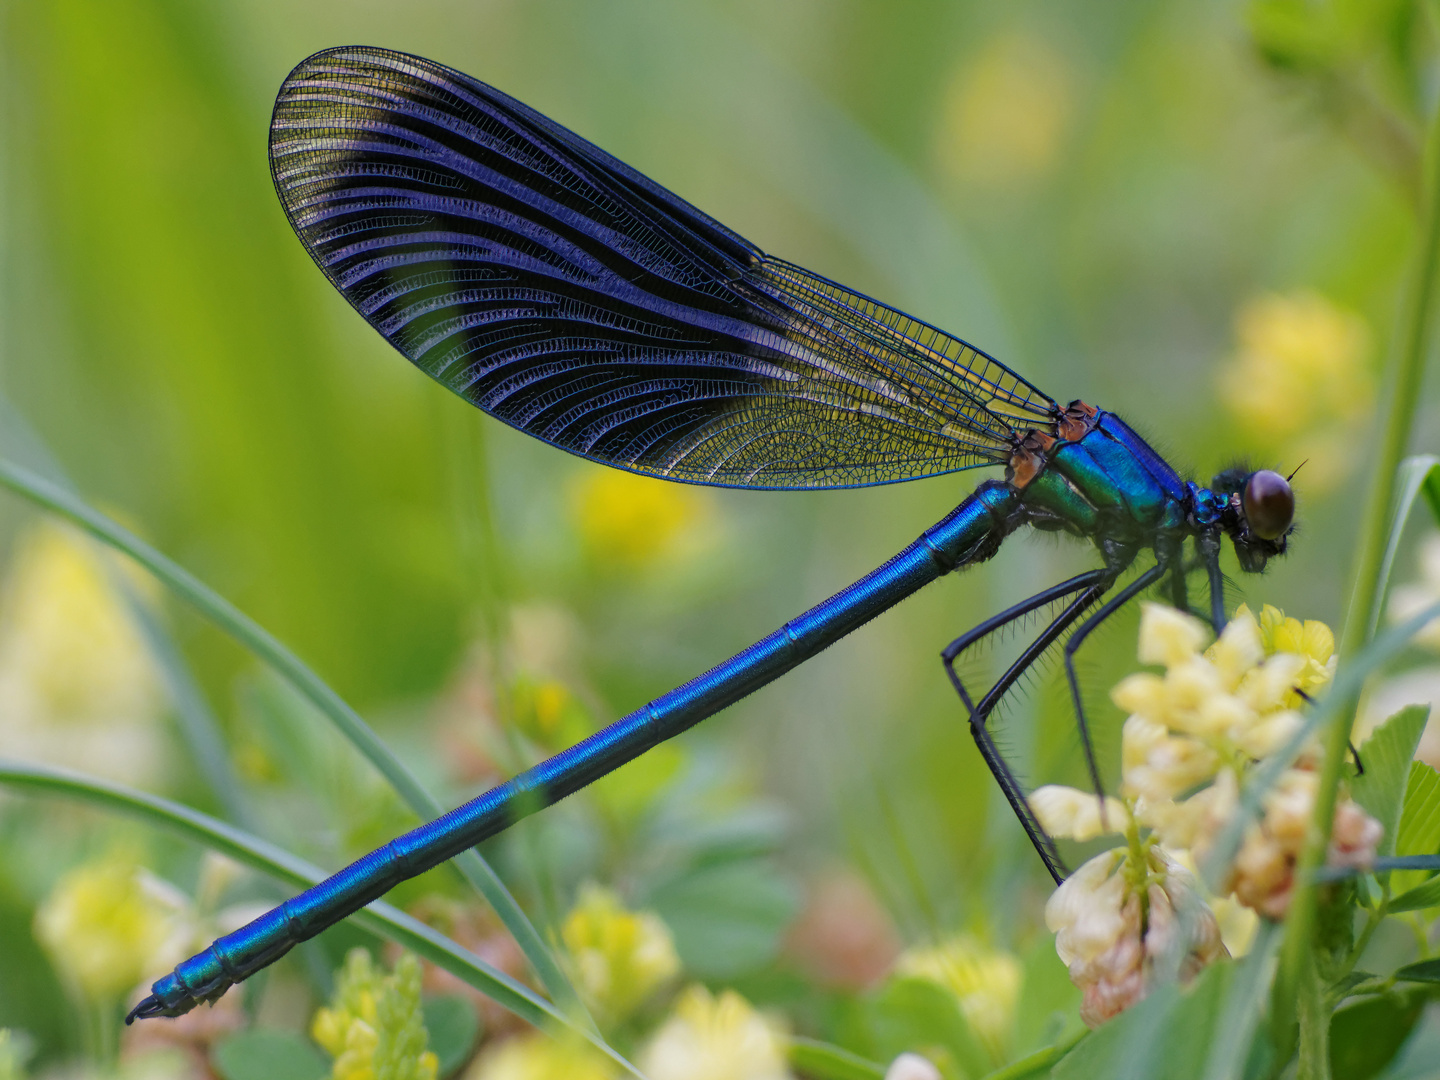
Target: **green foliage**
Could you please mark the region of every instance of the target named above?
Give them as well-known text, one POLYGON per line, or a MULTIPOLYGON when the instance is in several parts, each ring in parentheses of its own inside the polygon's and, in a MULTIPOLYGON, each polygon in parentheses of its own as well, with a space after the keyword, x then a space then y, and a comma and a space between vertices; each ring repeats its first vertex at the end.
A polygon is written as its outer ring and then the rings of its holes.
POLYGON ((308 1039, 290 1032, 258 1028, 239 1032, 217 1043, 211 1054, 210 1063, 223 1080, 318 1080, 329 1075, 331 1066, 324 1056, 308 1039))
POLYGON ((808 1039, 799 1038, 790 1040, 789 1059, 791 1065, 802 1074, 815 1080, 882 1080, 886 1071, 884 1067, 835 1046, 808 1039))
POLYGON ((1359 750, 1365 773, 1351 779, 1350 788, 1353 799, 1384 827, 1384 835, 1377 853, 1382 856, 1394 854, 1400 820, 1415 751, 1429 715, 1429 707, 1410 706, 1395 714, 1378 727, 1359 750))
POLYGON ((1427 1003, 1426 994, 1411 992, 1393 992, 1368 998, 1339 1009, 1330 1023, 1330 1065, 1333 1076, 1353 1080, 1367 1080, 1376 1075, 1392 1060, 1411 1034, 1427 1003))
POLYGON ((424 1014, 425 1026, 429 1034, 429 1045, 439 1060, 439 1077, 444 1078, 456 1072, 471 1056, 483 1033, 481 1021, 472 1003, 465 998, 455 995, 425 997, 424 1014))

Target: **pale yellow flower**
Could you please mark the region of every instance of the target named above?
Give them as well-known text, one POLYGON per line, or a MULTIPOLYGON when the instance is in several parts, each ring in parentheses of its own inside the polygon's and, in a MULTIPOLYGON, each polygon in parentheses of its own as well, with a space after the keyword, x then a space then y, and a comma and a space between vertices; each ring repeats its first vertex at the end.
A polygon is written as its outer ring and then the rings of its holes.
POLYGON ((182 951, 189 940, 188 925, 183 915, 184 899, 122 853, 113 853, 98 861, 84 864, 63 875, 36 911, 34 931, 64 981, 75 991, 94 1002, 118 1000, 148 976, 157 975, 183 957, 182 951))
POLYGON ((1219 928, 1191 873, 1156 847, 1148 848, 1143 866, 1132 865, 1126 849, 1113 849, 1091 859, 1059 886, 1046 905, 1046 924, 1056 935, 1056 950, 1069 969, 1072 980, 1083 992, 1081 1019, 1094 1027, 1142 999, 1159 981, 1188 981, 1207 964, 1225 955, 1219 928))
POLYGON ((617 1080, 621 1075, 617 1066, 588 1043, 575 1039, 557 1038, 541 1033, 531 1033, 507 1039, 487 1048, 465 1074, 467 1080, 617 1080))
POLYGON ((933 135, 937 165, 947 176, 999 190, 1037 179, 1052 170, 1059 157, 1072 108, 1072 81, 1063 55, 1037 37, 1010 33, 994 38, 976 55, 966 55, 958 61, 942 99, 939 122, 933 135))
POLYGON ((67 766, 131 784, 153 785, 166 771, 168 743, 160 719, 163 707, 162 688, 157 671, 97 548, 73 529, 45 521, 21 538, 0 596, 0 740, 8 754, 67 766))
POLYGON ((1059 785, 1045 785, 1031 792, 1027 801, 1044 831, 1054 838, 1065 838, 1084 841, 1106 834, 1123 833, 1129 822, 1129 812, 1121 801, 1113 797, 1105 797, 1105 821, 1101 821, 1100 802, 1094 793, 1059 785))
POLYGON ((436 1080, 439 1058, 425 1047, 428 1039, 420 1003, 421 966, 412 954, 403 954, 390 976, 376 968, 368 952, 362 949, 352 950, 338 975, 331 1004, 318 1010, 311 1023, 311 1037, 333 1057, 332 1080, 436 1080))
POLYGON ((1008 952, 988 947, 971 935, 960 934, 937 946, 912 949, 902 954, 896 965, 896 975, 922 978, 938 984, 954 994, 970 1027, 997 1064, 1002 1064, 1007 1058, 1023 974, 1019 960, 1008 952))
POLYGON ((671 1016, 652 1037, 640 1055, 638 1065, 649 1080, 790 1080, 791 1075, 786 1065, 783 1034, 736 992, 725 989, 717 998, 700 986, 692 986, 679 996, 671 1016))
POLYGON ((600 562, 626 569, 648 565, 661 557, 679 555, 687 545, 696 546, 701 539, 700 528, 710 516, 710 496, 698 488, 607 468, 590 468, 581 474, 570 489, 570 515, 589 553, 600 562))
POLYGON ((1295 465, 1306 459, 1306 484, 1313 490, 1331 487, 1348 469, 1350 437, 1354 428, 1369 414, 1374 395, 1374 380, 1370 365, 1372 346, 1370 331, 1361 317, 1310 290, 1257 297, 1242 308, 1236 320, 1237 352, 1220 374, 1220 396, 1254 445, 1295 465))
POLYGON ((561 935, 570 955, 582 992, 612 1020, 627 1018, 660 987, 680 973, 680 963, 670 930, 654 912, 627 910, 614 892, 592 884, 583 887, 576 904, 564 920, 561 935))

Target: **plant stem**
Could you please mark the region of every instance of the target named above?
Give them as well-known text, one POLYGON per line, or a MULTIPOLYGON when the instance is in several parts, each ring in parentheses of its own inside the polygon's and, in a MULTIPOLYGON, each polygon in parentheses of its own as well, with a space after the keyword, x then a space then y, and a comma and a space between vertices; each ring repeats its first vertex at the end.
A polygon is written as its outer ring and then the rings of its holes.
MULTIPOLYGON (((1440 142, 1440 112, 1431 121, 1429 168, 1417 261, 1405 301, 1401 339, 1389 380, 1385 425, 1370 487, 1353 575, 1353 588, 1339 652, 1342 659, 1354 658, 1365 646, 1375 621, 1371 616, 1381 599, 1379 582, 1398 469, 1410 440, 1433 320, 1433 297, 1440 260, 1440 170, 1436 164, 1436 149, 1440 142)), ((1299 881, 1311 881, 1328 848, 1342 770, 1351 730, 1358 694, 1339 711, 1327 734, 1311 832, 1295 872, 1299 881)), ((1288 1028, 1298 994, 1302 1012, 1309 999, 1303 992, 1304 976, 1312 954, 1318 896, 1313 886, 1297 889, 1286 922, 1286 935, 1274 1000, 1277 1028, 1288 1028)), ((1328 1033, 1325 1025, 1312 1022, 1310 1035, 1323 1041, 1328 1033)), ((1301 1056, 1313 1059, 1316 1048, 1302 1045, 1301 1056)))

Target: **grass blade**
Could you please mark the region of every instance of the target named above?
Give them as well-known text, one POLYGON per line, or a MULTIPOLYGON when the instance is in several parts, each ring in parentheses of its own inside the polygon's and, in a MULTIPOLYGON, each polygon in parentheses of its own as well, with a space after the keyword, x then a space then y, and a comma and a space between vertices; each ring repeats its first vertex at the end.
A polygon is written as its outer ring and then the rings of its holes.
MULTIPOLYGON (((130 556, 198 611, 272 667, 320 710, 387 780, 416 814, 428 822, 444 811, 366 723, 333 689, 263 627, 163 554, 56 483, 0 457, 0 484, 61 516, 100 541, 130 556)), ((593 1031, 593 1022, 546 944, 489 864, 473 848, 454 859, 459 870, 492 906, 557 1004, 593 1031)))
MULTIPOLYGON (((305 889, 325 879, 326 872, 282 848, 186 806, 120 784, 59 767, 0 759, 0 783, 44 793, 68 796, 147 821, 291 885, 305 889)), ((529 1023, 543 1029, 563 1025, 573 1029, 630 1072, 640 1075, 595 1033, 562 1013, 552 1004, 510 976, 483 961, 437 931, 388 904, 377 900, 351 917, 359 925, 410 950, 456 976, 529 1023)))

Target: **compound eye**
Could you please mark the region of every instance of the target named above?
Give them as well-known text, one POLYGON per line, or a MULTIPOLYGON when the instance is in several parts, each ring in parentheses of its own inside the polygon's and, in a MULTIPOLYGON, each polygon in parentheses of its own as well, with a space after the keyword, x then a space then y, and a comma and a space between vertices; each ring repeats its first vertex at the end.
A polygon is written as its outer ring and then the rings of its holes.
POLYGON ((1294 496, 1288 481, 1278 473, 1268 470, 1260 470, 1250 475, 1243 493, 1243 507, 1249 530, 1254 535, 1266 540, 1275 540, 1283 536, 1290 526, 1294 516, 1294 496))

